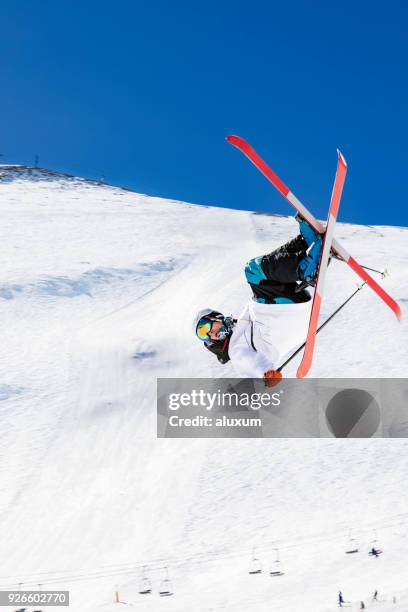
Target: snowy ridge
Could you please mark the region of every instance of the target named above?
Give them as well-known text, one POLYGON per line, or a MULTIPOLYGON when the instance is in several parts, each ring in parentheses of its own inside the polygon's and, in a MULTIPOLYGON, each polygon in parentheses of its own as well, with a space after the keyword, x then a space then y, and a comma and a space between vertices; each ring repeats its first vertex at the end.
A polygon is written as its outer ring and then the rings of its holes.
MULTIPOLYGON (((6 164, 0 164, 0 183, 4 183, 29 182, 33 183, 44 182, 57 182, 60 189, 65 185, 76 186, 84 185, 95 186, 101 186, 105 185, 104 181, 84 178, 44 168, 24 165, 6 164)), ((107 186, 110 190, 114 187, 107 186)))
MULTIPOLYGON (((118 610, 113 598, 116 584, 122 600, 142 610, 278 610, 282 612, 324 612, 335 609, 338 589, 354 604, 364 598, 368 609, 388 610, 382 602, 368 603, 375 588, 388 602, 397 595, 396 612, 408 609, 404 572, 408 534, 408 515, 404 495, 408 457, 405 440, 155 440, 155 383, 157 376, 231 376, 231 365, 223 367, 192 338, 191 321, 198 308, 208 305, 237 315, 250 294, 243 277, 243 266, 248 258, 270 251, 296 234, 297 226, 291 217, 255 214, 153 198, 98 183, 32 169, 1 166, 0 186, 3 235, 0 244, 0 313, 3 321, 0 355, 0 540, 2 544, 0 583, 70 587, 73 611, 118 610), (248 575, 248 565, 254 545, 267 573, 278 547, 286 576, 248 575), (154 592, 148 596, 137 595, 142 565, 148 565, 154 592), (156 593, 167 565, 175 595, 161 599, 156 593), (375 528, 385 552, 378 560, 366 555, 375 528), (351 557, 344 552, 349 529, 361 542, 361 553, 351 557)), ((405 377, 408 363, 407 316, 400 325, 375 296, 365 289, 318 337, 312 376, 405 377)), ((384 285, 407 312, 407 228, 337 225, 336 236, 361 263, 391 271, 384 285)), ((333 261, 328 271, 324 318, 356 287, 356 278, 341 262, 333 261)))

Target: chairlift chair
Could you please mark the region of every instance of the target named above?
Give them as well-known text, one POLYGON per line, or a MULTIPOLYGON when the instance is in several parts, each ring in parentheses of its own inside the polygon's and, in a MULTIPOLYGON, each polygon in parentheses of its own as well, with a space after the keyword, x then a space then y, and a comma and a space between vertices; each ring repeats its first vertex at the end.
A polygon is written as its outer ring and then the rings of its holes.
POLYGON ((276 549, 276 556, 275 560, 272 565, 272 567, 270 571, 270 576, 275 577, 284 575, 284 573, 279 556, 279 551, 280 550, 276 549))
POLYGON ((139 594, 150 594, 152 591, 151 583, 149 579, 146 577, 141 580, 139 587, 139 594))
POLYGON ((173 592, 171 583, 169 579, 164 579, 161 583, 159 587, 159 595, 163 597, 164 596, 169 596, 173 595, 173 592))
POLYGON ((160 583, 158 592, 161 597, 169 596, 173 595, 173 590, 171 582, 169 578, 167 566, 165 569, 165 576, 161 583, 160 583))
POLYGON ((139 594, 144 595, 149 594, 152 592, 152 588, 150 579, 148 577, 146 572, 146 568, 144 567, 142 572, 142 576, 139 585, 139 591, 138 589, 139 594))
POLYGON ((282 576, 284 575, 284 571, 283 573, 281 565, 280 561, 275 561, 270 571, 270 575, 273 577, 278 576, 282 576))
POLYGON ((347 544, 346 549, 346 554, 351 554, 360 552, 359 551, 359 546, 358 541, 354 538, 350 537, 347 544))
POLYGON ((252 557, 250 561, 249 566, 248 573, 253 575, 256 574, 260 574, 262 571, 262 566, 261 562, 255 555, 255 549, 253 549, 252 553, 252 557))

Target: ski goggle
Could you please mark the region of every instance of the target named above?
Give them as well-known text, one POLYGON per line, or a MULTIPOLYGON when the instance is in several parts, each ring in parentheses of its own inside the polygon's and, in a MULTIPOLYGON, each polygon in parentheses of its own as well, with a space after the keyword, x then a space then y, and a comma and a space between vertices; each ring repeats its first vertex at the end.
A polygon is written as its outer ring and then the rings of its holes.
POLYGON ((213 324, 214 321, 211 320, 206 318, 203 318, 198 322, 196 330, 196 334, 198 338, 202 341, 207 342, 211 340, 212 339, 208 336, 211 331, 213 324))

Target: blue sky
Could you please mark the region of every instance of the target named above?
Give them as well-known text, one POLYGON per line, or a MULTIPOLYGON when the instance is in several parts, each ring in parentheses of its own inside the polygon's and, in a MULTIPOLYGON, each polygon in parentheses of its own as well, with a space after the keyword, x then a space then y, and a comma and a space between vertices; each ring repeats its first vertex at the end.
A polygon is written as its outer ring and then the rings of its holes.
POLYGON ((299 198, 323 219, 326 215, 336 164, 336 147, 341 148, 350 166, 339 219, 360 223, 408 225, 406 197, 407 153, 407 3, 400 0, 345 1, 243 2, 238 1, 173 2, 38 0, 22 0, 2 5, 0 46, 2 62, 0 111, 2 120, 0 148, 4 162, 32 163, 37 152, 42 166, 96 178, 104 172, 109 183, 130 186, 140 192, 198 203, 291 214, 291 208, 239 152, 226 143, 225 135, 233 133, 246 137, 299 198))

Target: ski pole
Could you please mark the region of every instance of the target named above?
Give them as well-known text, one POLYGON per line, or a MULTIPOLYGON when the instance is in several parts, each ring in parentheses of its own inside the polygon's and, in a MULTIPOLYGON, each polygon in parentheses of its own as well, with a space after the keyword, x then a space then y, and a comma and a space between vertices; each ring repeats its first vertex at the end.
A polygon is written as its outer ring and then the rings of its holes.
MULTIPOLYGON (((375 269, 368 266, 362 265, 360 263, 361 268, 380 274, 382 278, 385 278, 388 274, 388 273, 387 269, 381 270, 383 271, 375 269)), ((332 257, 337 260, 346 263, 344 259, 343 258, 338 256, 332 250, 331 257, 332 257)))
MULTIPOLYGON (((333 319, 336 314, 358 293, 366 284, 366 282, 358 286, 358 287, 349 298, 348 298, 331 314, 325 322, 321 324, 319 328, 317 329, 316 334, 328 324, 331 319, 333 319)), ((280 372, 305 346, 307 342, 305 342, 276 370, 280 372)))
POLYGON ((381 275, 382 278, 386 277, 388 275, 388 271, 386 269, 382 271, 377 270, 367 266, 360 266, 367 270, 369 270, 377 273, 381 275))

